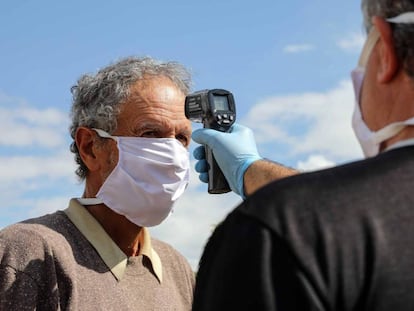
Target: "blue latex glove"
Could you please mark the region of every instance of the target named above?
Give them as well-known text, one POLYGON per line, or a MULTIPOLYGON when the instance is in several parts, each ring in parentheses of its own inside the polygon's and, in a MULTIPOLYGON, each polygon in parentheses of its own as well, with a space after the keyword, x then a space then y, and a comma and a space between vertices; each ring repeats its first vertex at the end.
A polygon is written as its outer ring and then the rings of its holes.
MULTIPOLYGON (((244 173, 251 164, 256 161, 262 159, 258 153, 254 137, 252 131, 247 127, 238 124, 234 124, 229 132, 222 132, 210 129, 199 129, 193 132, 192 139, 196 142, 203 145, 207 145, 212 151, 217 163, 221 169, 229 184, 231 190, 244 198, 244 173)), ((208 165, 205 156, 204 146, 199 146, 194 150, 193 155, 198 161, 195 167, 196 171, 200 173, 199 177, 201 181, 208 182, 208 165)))

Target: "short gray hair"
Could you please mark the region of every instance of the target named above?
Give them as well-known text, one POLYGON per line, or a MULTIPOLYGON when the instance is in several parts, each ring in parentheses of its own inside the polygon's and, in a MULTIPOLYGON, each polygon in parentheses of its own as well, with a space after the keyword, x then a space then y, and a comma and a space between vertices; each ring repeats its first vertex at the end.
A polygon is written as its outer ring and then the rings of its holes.
POLYGON ((73 140, 69 149, 75 154, 75 160, 78 165, 76 173, 81 179, 85 179, 87 172, 87 168, 81 158, 75 142, 75 135, 78 127, 98 128, 113 134, 117 127, 117 118, 120 111, 120 106, 125 103, 130 95, 130 86, 145 76, 163 76, 169 78, 186 96, 191 88, 191 77, 189 71, 183 66, 176 62, 164 62, 148 57, 127 57, 99 70, 96 74, 86 74, 80 77, 76 84, 71 89, 73 97, 71 112, 71 116, 72 122, 69 129, 73 140))
MULTIPOLYGON (((368 33, 372 26, 371 18, 374 16, 379 16, 385 18, 394 17, 405 12, 414 11, 414 0, 362 0, 362 8, 364 19, 364 27, 368 33)), ((396 24, 392 23, 391 26, 393 30, 393 35, 397 54, 404 67, 407 74, 414 78, 414 24, 396 24)))

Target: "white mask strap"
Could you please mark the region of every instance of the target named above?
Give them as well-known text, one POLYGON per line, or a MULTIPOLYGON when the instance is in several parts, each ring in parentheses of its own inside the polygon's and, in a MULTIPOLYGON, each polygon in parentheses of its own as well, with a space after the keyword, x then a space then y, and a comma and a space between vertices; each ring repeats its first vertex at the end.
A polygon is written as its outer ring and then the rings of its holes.
POLYGON ((77 198, 78 202, 82 205, 96 205, 101 204, 104 202, 100 199, 96 198, 77 198))
POLYGON ((380 36, 379 33, 375 27, 373 26, 367 37, 366 41, 364 45, 358 62, 358 66, 366 68, 365 67, 367 63, 373 48, 378 40, 380 36))
MULTIPOLYGON (((96 198, 77 198, 78 202, 82 205, 96 205, 101 204, 104 202, 100 199, 96 198)), ((116 140, 116 137, 110 135, 110 134, 103 130, 95 128, 92 129, 97 132, 98 136, 102 137, 103 138, 110 138, 116 140)))
POLYGON ((412 118, 407 120, 393 123, 389 124, 383 128, 375 132, 375 137, 376 143, 380 143, 396 135, 408 125, 414 125, 414 118, 412 118))
POLYGON ((94 132, 95 130, 99 136, 103 138, 110 138, 116 140, 116 137, 115 136, 111 136, 110 134, 105 131, 101 129, 93 128, 94 132))
MULTIPOLYGON (((367 63, 369 57, 373 48, 380 36, 378 30, 373 25, 367 37, 366 41, 362 50, 358 64, 361 67, 365 67, 367 63)), ((398 24, 414 24, 414 12, 406 12, 391 18, 386 19, 387 22, 398 24)))
POLYGON ((394 17, 385 20, 391 23, 402 24, 413 24, 414 22, 414 12, 406 12, 394 17))

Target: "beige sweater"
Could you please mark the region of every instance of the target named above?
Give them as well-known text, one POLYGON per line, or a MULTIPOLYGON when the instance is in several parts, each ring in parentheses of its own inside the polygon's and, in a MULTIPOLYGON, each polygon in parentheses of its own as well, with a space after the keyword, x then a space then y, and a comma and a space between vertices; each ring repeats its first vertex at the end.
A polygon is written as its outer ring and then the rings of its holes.
POLYGON ((185 258, 164 242, 151 239, 153 249, 158 253, 162 263, 162 283, 154 274, 148 258, 142 255, 128 258, 124 276, 119 280, 117 279, 94 248, 64 213, 60 211, 53 214, 30 220, 10 226, 0 231, 0 310, 128 310, 191 310, 194 281, 194 275, 185 258))

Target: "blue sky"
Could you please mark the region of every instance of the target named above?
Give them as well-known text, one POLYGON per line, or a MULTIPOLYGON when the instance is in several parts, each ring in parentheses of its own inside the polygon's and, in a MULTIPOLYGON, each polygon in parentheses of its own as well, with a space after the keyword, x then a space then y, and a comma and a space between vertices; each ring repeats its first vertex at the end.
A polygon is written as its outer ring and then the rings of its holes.
MULTIPOLYGON (((224 88, 233 92, 238 110, 238 121, 250 127, 254 130, 261 155, 302 170, 310 170, 346 162, 362 156, 351 129, 350 120, 353 107, 353 96, 349 73, 356 63, 365 37, 358 1, 299 0, 279 1, 146 1, 83 1, 75 0, 70 2, 21 0, 0 3, 0 130, 0 195, 2 199, 0 228, 20 220, 65 208, 70 197, 81 196, 83 187, 75 178, 72 155, 69 151, 68 118, 71 101, 70 88, 83 73, 92 72, 122 57, 132 55, 147 55, 164 60, 177 60, 193 71, 194 90, 209 88, 224 88)), ((177 204, 173 215, 162 225, 152 229, 153 235, 170 243, 182 252, 195 268, 202 249, 212 229, 239 201, 235 194, 207 195, 206 186, 198 182, 198 176, 193 172, 191 184, 183 198, 177 204)))

